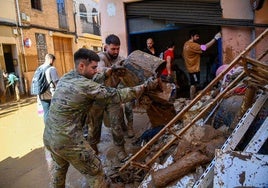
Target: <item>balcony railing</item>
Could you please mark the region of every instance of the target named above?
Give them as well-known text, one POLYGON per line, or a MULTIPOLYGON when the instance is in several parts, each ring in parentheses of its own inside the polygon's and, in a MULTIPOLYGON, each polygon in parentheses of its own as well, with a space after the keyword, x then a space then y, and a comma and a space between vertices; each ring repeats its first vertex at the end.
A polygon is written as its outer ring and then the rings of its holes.
POLYGON ((100 36, 100 26, 96 24, 88 22, 84 20, 81 20, 82 33, 87 33, 96 35, 100 36))

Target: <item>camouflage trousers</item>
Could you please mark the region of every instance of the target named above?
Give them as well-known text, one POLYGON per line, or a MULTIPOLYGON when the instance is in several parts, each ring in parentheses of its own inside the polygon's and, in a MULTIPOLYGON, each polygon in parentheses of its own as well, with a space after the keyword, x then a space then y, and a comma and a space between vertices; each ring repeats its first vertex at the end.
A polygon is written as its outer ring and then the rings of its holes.
POLYGON ((100 188, 107 187, 106 182, 101 163, 99 159, 95 154, 95 152, 86 141, 80 143, 76 145, 67 145, 61 146, 50 145, 49 141, 44 140, 45 145, 47 150, 46 151, 46 156, 48 163, 49 168, 49 172, 52 177, 52 187, 59 188, 65 188, 65 183, 67 171, 70 164, 75 168, 82 174, 85 176, 87 183, 88 187, 100 188))
POLYGON ((129 125, 130 123, 132 126, 133 122, 133 107, 134 103, 132 102, 128 102, 123 104, 122 105, 124 109, 124 114, 129 125))
POLYGON ((111 128, 113 140, 115 145, 119 146, 123 146, 125 142, 124 137, 124 133, 122 127, 124 123, 124 117, 123 110, 120 104, 110 104, 105 107, 103 104, 95 103, 94 103, 89 113, 90 113, 89 118, 90 116, 91 120, 89 124, 88 135, 88 140, 90 144, 96 144, 100 142, 101 132, 102 123, 105 115, 107 118, 105 122, 106 126, 111 128))

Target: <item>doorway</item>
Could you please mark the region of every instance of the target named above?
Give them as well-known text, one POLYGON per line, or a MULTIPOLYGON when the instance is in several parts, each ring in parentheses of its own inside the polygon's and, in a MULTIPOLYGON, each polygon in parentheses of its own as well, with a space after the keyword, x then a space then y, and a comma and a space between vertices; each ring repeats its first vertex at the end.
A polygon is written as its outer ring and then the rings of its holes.
POLYGON ((10 73, 14 72, 12 73, 15 73, 15 70, 13 62, 12 47, 12 45, 7 44, 3 44, 4 59, 5 61, 6 72, 10 73))

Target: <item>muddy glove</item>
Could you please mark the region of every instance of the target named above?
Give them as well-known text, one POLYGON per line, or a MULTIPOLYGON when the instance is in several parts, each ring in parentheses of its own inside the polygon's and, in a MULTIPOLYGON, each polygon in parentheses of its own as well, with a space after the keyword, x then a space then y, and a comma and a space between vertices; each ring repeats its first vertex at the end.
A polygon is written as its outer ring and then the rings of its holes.
POLYGON ((174 83, 174 78, 170 75, 169 74, 166 78, 167 82, 172 83, 174 83))
POLYGON ((221 38, 221 33, 219 31, 214 37, 215 40, 219 40, 217 39, 221 38))
POLYGON ((153 77, 149 77, 144 83, 143 86, 144 84, 145 91, 148 91, 156 89, 158 85, 158 79, 157 79, 153 77))
POLYGON ((122 77, 125 76, 126 72, 126 68, 120 65, 117 65, 115 64, 111 66, 112 72, 118 76, 118 77, 122 77))
POLYGON ((170 75, 166 76, 162 75, 161 77, 162 81, 169 83, 174 83, 174 78, 170 75))

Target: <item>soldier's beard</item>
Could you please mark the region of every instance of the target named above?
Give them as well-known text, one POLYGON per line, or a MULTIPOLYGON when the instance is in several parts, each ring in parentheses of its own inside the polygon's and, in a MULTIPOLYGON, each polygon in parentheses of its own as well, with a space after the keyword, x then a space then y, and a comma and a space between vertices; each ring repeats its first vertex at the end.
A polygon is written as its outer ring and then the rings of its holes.
POLYGON ((118 55, 118 54, 113 55, 109 54, 110 58, 114 60, 115 59, 117 59, 118 55))

